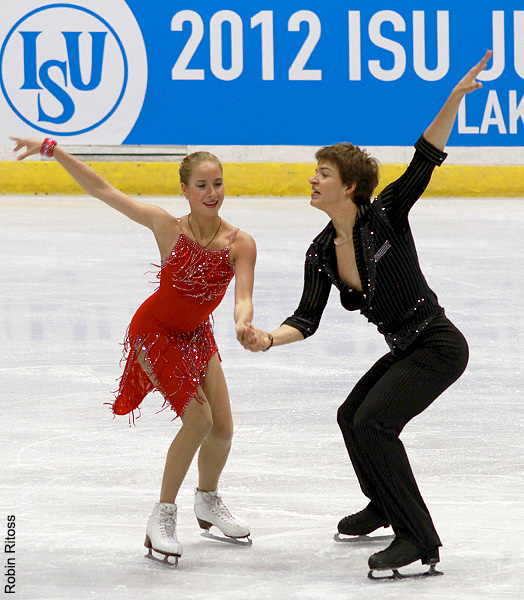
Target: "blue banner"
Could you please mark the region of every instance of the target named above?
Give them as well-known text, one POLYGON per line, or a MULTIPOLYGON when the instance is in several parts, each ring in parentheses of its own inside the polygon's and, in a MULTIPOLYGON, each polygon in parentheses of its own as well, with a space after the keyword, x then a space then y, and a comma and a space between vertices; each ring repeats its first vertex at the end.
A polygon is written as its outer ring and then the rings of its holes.
POLYGON ((320 145, 345 140, 364 145, 411 145, 434 117, 454 85, 491 47, 495 53, 487 71, 482 74, 484 88, 465 97, 449 145, 466 146, 524 146, 524 8, 519 1, 480 0, 473 5, 465 0, 441 3, 428 9, 418 1, 356 3, 351 0, 265 2, 238 0, 187 0, 183 3, 170 0, 93 0, 61 2, 21 0, 6 8, 0 27, 0 66, 1 108, 6 117, 0 133, 40 132, 74 143, 233 145, 320 145))

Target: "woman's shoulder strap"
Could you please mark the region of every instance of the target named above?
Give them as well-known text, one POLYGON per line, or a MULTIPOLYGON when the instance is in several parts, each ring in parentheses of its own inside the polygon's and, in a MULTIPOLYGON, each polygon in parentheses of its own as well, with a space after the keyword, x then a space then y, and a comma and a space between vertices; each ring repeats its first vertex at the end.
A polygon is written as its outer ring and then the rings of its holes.
POLYGON ((229 248, 232 244, 236 238, 240 230, 239 228, 236 228, 230 237, 229 242, 227 248, 229 248))

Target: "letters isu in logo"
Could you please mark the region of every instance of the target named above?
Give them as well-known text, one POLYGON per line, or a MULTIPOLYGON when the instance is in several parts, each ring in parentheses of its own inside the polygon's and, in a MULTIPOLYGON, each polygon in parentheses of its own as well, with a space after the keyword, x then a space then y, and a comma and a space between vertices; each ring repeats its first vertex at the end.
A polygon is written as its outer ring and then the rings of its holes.
POLYGON ((6 100, 18 117, 33 128, 42 132, 59 136, 71 136, 83 134, 97 128, 114 114, 123 99, 128 82, 128 63, 123 44, 113 27, 104 19, 89 9, 71 4, 50 4, 28 13, 17 21, 6 36, 0 52, 0 84, 6 100))

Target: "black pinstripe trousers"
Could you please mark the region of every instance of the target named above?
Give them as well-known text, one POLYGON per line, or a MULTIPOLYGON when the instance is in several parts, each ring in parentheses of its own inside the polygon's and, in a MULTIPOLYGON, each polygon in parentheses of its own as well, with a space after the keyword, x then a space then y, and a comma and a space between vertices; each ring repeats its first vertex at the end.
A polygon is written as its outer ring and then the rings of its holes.
POLYGON ((406 351, 396 350, 382 357, 362 378, 339 409, 337 417, 349 455, 363 492, 370 500, 369 508, 375 513, 386 518, 397 535, 407 538, 423 550, 430 550, 442 545, 419 490, 403 445, 399 437, 405 425, 424 410, 464 372, 468 359, 468 347, 464 335, 443 315, 431 321, 406 351))

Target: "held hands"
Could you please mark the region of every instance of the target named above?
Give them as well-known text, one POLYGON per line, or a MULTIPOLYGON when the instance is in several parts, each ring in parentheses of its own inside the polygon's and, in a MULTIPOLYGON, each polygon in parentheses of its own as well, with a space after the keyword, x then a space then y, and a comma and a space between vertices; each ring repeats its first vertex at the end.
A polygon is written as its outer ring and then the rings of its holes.
POLYGON ((44 141, 31 138, 20 138, 11 136, 10 139, 14 141, 16 145, 13 151, 17 152, 25 148, 25 152, 17 156, 17 160, 22 160, 30 156, 40 154, 43 142, 44 141))
POLYGON ((271 339, 267 333, 255 327, 250 323, 246 323, 244 324, 238 324, 236 328, 237 332, 237 338, 244 348, 253 352, 264 351, 270 347, 271 339))

